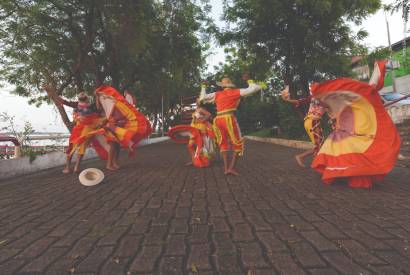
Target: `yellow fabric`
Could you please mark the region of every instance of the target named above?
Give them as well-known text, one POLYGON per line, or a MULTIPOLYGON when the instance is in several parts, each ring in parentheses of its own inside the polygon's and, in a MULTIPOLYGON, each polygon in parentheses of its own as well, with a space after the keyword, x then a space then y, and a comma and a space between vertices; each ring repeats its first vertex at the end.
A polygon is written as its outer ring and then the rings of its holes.
MULTIPOLYGON (((354 131, 350 136, 339 141, 335 141, 331 139, 327 139, 321 148, 320 153, 329 154, 327 155, 336 156, 352 153, 364 153, 369 148, 372 143, 377 130, 377 120, 375 111, 373 107, 364 97, 351 104, 354 118, 354 131)), ((335 129, 339 129, 339 125, 337 124, 335 129)), ((338 118, 337 121, 341 121, 338 118)))
POLYGON ((138 122, 136 119, 136 115, 132 112, 130 111, 128 106, 127 106, 123 103, 119 101, 117 101, 114 108, 116 108, 120 111, 127 121, 126 124, 120 127, 115 127, 114 132, 114 134, 110 132, 107 135, 108 139, 122 141, 126 138, 126 136, 138 131, 138 122))
POLYGON ((313 125, 313 118, 310 116, 306 116, 304 122, 304 127, 309 137, 313 144, 314 143, 315 143, 314 135, 312 131, 313 125))

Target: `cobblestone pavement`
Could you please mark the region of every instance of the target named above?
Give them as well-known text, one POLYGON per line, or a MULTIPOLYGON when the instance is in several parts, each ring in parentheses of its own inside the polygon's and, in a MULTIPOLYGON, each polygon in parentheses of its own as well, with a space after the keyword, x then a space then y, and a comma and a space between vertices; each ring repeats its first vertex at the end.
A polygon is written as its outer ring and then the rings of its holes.
MULTIPOLYGON (((410 274, 410 170, 398 168, 386 179, 386 183, 377 185, 371 191, 349 189, 343 184, 324 186, 314 171, 296 168, 293 158, 295 150, 263 143, 247 142, 245 157, 238 165, 243 177, 223 176, 220 159, 209 169, 197 169, 183 166, 188 157, 184 146, 167 143, 141 148, 135 160, 123 160, 123 167, 118 173, 108 173, 104 183, 95 187, 82 187, 74 175, 65 176, 56 169, 33 175, 0 182, 0 274, 239 274, 255 275, 264 274, 410 274)), ((84 166, 102 167, 103 162, 91 161, 84 166)))

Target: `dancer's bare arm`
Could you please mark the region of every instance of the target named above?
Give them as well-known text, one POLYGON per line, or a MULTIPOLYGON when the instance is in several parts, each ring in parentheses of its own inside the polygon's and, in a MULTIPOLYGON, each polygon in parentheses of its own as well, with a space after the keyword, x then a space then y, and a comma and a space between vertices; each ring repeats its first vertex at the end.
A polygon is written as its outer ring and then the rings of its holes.
POLYGON ((211 103, 215 101, 215 93, 206 94, 206 85, 204 84, 201 85, 201 90, 199 98, 199 101, 202 102, 211 103))
POLYGON ((261 90, 262 90, 262 87, 259 85, 255 83, 251 80, 248 80, 248 84, 249 84, 248 88, 244 88, 240 89, 240 93, 241 97, 251 96, 252 95, 261 90))

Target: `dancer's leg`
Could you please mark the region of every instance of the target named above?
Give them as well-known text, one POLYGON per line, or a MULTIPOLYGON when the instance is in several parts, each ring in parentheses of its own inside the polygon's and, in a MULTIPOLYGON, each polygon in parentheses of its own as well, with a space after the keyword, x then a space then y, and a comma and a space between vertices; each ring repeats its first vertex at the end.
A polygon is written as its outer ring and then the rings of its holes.
POLYGON ((227 174, 229 173, 228 158, 228 151, 222 151, 221 153, 224 164, 224 173, 227 174))
POLYGON ((61 171, 65 174, 67 174, 71 172, 71 167, 70 167, 72 156, 72 155, 68 153, 66 159, 66 165, 64 169, 61 171))
POLYGON ((109 142, 109 152, 107 162, 106 168, 109 170, 118 170, 114 167, 113 162, 115 157, 115 146, 114 142, 109 142))
POLYGON ((114 143, 114 153, 113 162, 113 166, 115 169, 119 169, 120 168, 118 164, 118 162, 120 154, 120 144, 116 143, 114 143))
POLYGON ((73 173, 78 173, 80 168, 80 164, 83 157, 83 155, 82 154, 78 154, 77 157, 76 163, 73 171, 75 172, 73 173))
POLYGON ((316 150, 315 149, 312 149, 308 150, 302 153, 295 156, 295 158, 297 162, 300 167, 306 167, 304 163, 304 159, 309 156, 314 154, 316 150))
POLYGON ((229 174, 236 175, 234 176, 239 176, 239 173, 235 168, 238 156, 239 156, 239 153, 237 152, 233 152, 232 158, 229 168, 229 174))

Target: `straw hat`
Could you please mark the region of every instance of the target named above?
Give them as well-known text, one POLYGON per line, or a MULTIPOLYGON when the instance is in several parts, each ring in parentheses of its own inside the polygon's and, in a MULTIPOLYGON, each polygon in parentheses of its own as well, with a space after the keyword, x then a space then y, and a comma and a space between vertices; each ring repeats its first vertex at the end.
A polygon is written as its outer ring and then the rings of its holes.
POLYGON ((79 176, 79 180, 82 185, 87 186, 93 186, 98 184, 102 182, 104 178, 104 174, 101 170, 94 168, 89 168, 82 171, 79 176))
POLYGON ((234 88, 235 86, 232 81, 228 77, 224 77, 221 81, 222 82, 216 82, 217 85, 224 88, 234 88))

